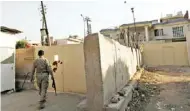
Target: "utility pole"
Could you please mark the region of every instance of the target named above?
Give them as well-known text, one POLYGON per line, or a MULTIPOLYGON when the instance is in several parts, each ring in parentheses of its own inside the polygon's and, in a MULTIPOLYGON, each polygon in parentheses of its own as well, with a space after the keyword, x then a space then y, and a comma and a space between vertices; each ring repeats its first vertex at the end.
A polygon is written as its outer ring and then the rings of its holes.
POLYGON ((129 25, 127 31, 128 44, 129 48, 131 46, 130 44, 129 35, 130 37, 129 30, 129 25))
POLYGON ((87 35, 91 34, 92 32, 91 27, 91 23, 90 25, 91 19, 90 18, 86 16, 86 17, 81 14, 82 19, 83 17, 84 27, 84 38, 86 36, 85 23, 86 21, 87 31, 87 35))
MULTIPOLYGON (((44 9, 44 4, 43 4, 43 1, 41 1, 41 13, 42 13, 42 29, 41 29, 41 34, 44 29, 47 37, 46 39, 47 39, 47 44, 48 46, 51 46, 51 43, 50 43, 50 37, 49 37, 48 27, 47 27, 46 16, 45 16, 45 9, 44 9)), ((42 45, 44 45, 42 40, 42 45)), ((43 36, 43 35, 42 36, 43 36)), ((43 39, 42 39, 43 40, 43 39)))
MULTIPOLYGON (((128 39, 128 46, 130 47, 130 46, 133 46, 131 45, 131 42, 132 42, 132 45, 134 41, 133 41, 133 37, 132 36, 130 36, 130 32, 129 32, 129 25, 127 29, 127 39, 128 39), (130 42, 131 41, 131 42, 130 42)), ((127 1, 124 1, 124 4, 127 4, 127 1)))
MULTIPOLYGON (((41 19, 42 23, 42 28, 40 29, 41 35, 41 44, 43 47, 46 43, 47 44, 45 40, 44 41, 45 37, 44 39, 45 35, 47 37, 45 25, 44 18, 42 10, 42 8, 40 8, 40 11, 42 15, 42 21, 41 19)), ((43 10, 46 11, 46 9, 43 10)))
POLYGON ((135 31, 133 35, 134 39, 136 43, 136 47, 138 47, 138 39, 135 37, 137 37, 136 34, 137 36, 136 31, 136 26, 134 13, 134 8, 131 8, 131 9, 133 16, 134 25, 135 31))
POLYGON ((91 26, 90 21, 91 23, 91 19, 88 17, 86 17, 85 20, 87 24, 87 33, 88 35, 92 33, 91 26))
POLYGON ((131 8, 131 9, 133 16, 134 24, 135 32, 136 34, 136 26, 134 14, 134 8, 131 8))

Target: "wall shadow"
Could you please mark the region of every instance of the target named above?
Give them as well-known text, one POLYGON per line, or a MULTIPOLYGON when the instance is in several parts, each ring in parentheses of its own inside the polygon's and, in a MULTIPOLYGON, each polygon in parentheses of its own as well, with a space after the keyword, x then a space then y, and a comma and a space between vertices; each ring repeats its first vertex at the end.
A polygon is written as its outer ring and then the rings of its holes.
POLYGON ((104 91, 104 101, 105 99, 104 103, 107 104, 109 103, 111 98, 116 94, 117 94, 117 92, 121 91, 121 89, 125 87, 130 80, 130 77, 129 66, 127 66, 127 64, 120 59, 118 59, 115 63, 109 66, 106 72, 106 75, 104 79, 103 80, 104 85, 103 83, 104 91))
MULTIPOLYGON (((122 87, 123 89, 125 85, 126 86, 130 79, 133 75, 134 74, 129 74, 132 72, 129 72, 129 71, 137 69, 138 64, 139 64, 138 55, 137 49, 134 49, 131 47, 122 46, 126 48, 126 50, 120 50, 123 49, 120 44, 112 40, 112 41, 108 39, 109 43, 113 45, 114 49, 113 64, 109 66, 106 72, 106 75, 103 80, 104 82, 103 86, 104 90, 104 103, 107 104, 108 104, 111 98, 120 91, 121 91, 122 87), (127 55, 123 55, 122 52, 123 51, 127 51, 127 47, 128 48, 132 49, 130 50, 133 57, 134 58, 130 58, 131 56, 127 58, 123 58, 123 56, 129 56, 127 55), (136 61, 131 59, 135 58, 136 56, 136 61), (134 66, 134 64, 137 64, 137 66, 134 66), (134 63, 135 62, 136 62, 138 63, 134 63)), ((104 61, 100 61, 103 62, 105 62, 104 61)), ((137 70, 134 72, 135 73, 137 70)), ((104 60, 104 58, 102 59, 104 60)))
POLYGON ((11 56, 10 56, 5 59, 1 61, 1 64, 13 64, 14 62, 14 53, 12 53, 11 56))

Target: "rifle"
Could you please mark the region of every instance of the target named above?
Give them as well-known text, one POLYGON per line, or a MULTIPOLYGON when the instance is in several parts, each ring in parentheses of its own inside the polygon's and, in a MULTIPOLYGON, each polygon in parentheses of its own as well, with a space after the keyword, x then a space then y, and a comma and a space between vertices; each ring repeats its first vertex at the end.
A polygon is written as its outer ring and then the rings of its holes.
POLYGON ((55 95, 57 96, 56 89, 56 85, 54 77, 52 77, 52 82, 53 80, 52 84, 52 88, 53 87, 55 91, 55 95))
MULTIPOLYGON (((55 80, 52 74, 52 82, 53 80, 52 85, 53 89, 54 87, 55 92, 55 96, 57 96, 56 89, 56 85, 55 80)), ((48 65, 46 65, 46 69, 48 70, 48 65)))

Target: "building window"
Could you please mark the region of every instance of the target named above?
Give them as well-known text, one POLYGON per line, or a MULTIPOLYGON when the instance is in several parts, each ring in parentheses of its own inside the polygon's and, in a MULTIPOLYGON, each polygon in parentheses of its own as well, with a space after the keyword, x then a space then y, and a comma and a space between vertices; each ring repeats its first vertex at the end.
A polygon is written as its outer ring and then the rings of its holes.
POLYGON ((155 36, 163 36, 164 34, 163 33, 163 29, 155 29, 154 32, 155 36))
POLYGON ((173 32, 173 37, 184 37, 184 35, 183 26, 179 26, 181 27, 174 27, 172 28, 173 32))

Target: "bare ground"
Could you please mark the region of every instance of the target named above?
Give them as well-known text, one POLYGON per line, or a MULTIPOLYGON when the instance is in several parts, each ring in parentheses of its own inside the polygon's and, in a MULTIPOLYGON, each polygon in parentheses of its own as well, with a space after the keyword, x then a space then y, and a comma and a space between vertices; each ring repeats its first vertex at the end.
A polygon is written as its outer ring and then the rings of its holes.
POLYGON ((139 81, 138 86, 134 91, 133 98, 131 102, 129 104, 127 111, 190 111, 190 68, 188 67, 180 67, 164 66, 166 67, 149 68, 145 70, 140 80, 139 81))

